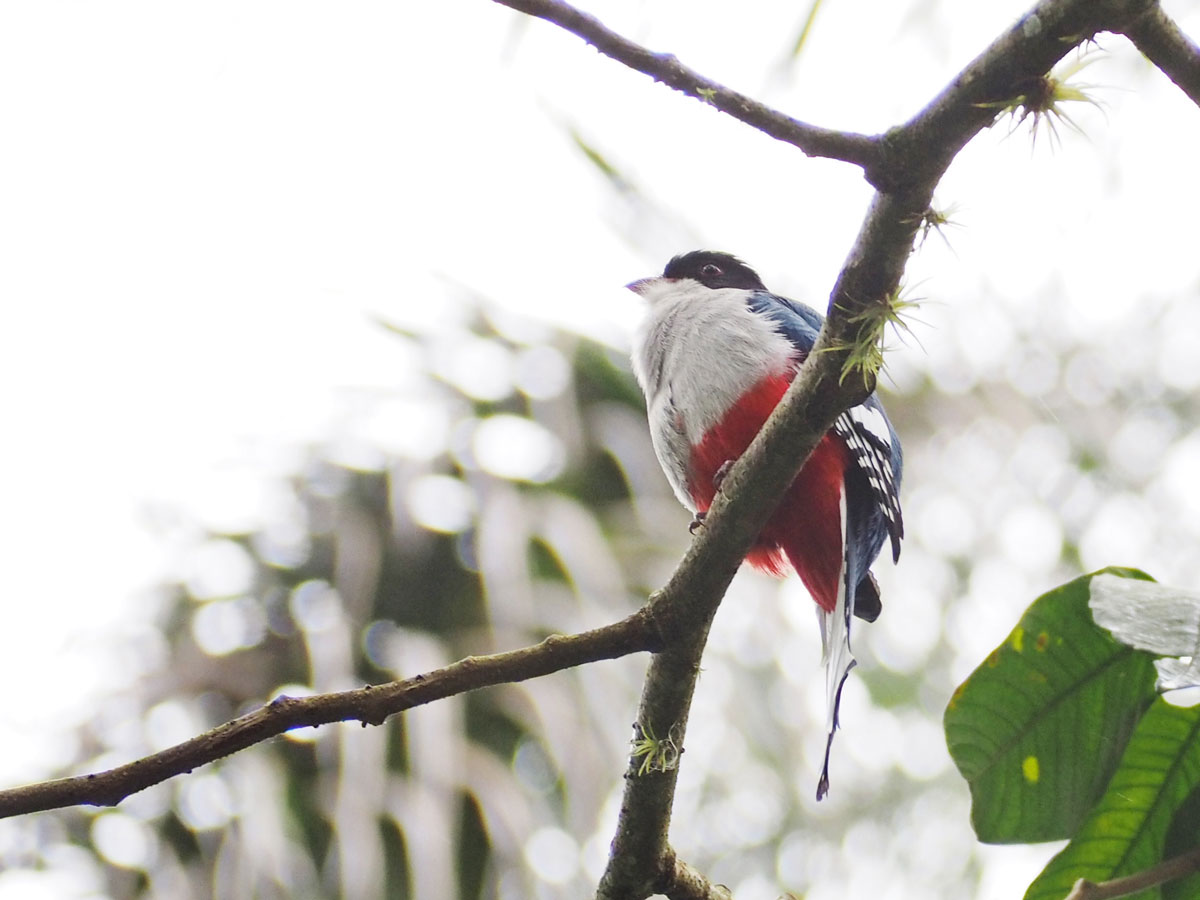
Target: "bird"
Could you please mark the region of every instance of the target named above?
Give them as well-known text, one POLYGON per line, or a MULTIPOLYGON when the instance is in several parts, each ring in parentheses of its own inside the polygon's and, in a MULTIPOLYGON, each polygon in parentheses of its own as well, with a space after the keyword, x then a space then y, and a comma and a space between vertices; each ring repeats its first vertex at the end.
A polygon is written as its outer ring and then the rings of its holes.
MULTIPOLYGON (((815 309, 769 291, 757 273, 738 257, 725 252, 698 250, 674 256, 659 276, 639 279, 626 285, 646 302, 647 312, 633 339, 633 370, 645 397, 653 449, 676 496, 695 516, 691 530, 700 527, 728 469, 747 448, 782 397, 816 340, 824 319, 815 309)), ((841 414, 818 444, 784 494, 745 558, 753 567, 779 577, 793 568, 816 604, 826 672, 827 711, 824 761, 816 792, 818 801, 828 794, 830 757, 842 688, 855 663, 850 644, 852 617, 874 622, 882 608, 878 585, 870 569, 886 542, 898 562, 904 529, 899 496, 903 463, 900 439, 874 391, 864 401, 841 414)))

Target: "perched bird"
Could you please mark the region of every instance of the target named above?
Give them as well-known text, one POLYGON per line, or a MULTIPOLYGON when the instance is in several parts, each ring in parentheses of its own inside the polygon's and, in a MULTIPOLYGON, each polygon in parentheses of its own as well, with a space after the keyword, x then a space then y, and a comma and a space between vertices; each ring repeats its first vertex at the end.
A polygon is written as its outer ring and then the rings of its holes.
MULTIPOLYGON (((661 276, 642 279, 627 285, 648 303, 648 313, 636 337, 632 362, 646 401, 654 450, 677 497, 702 521, 730 464, 744 452, 783 395, 815 342, 824 319, 814 309, 769 292, 757 274, 737 257, 722 252, 694 251, 672 258, 661 276)), ((790 563, 817 604, 826 668, 828 704, 825 758, 816 798, 827 793, 829 758, 842 686, 854 662, 850 645, 851 616, 873 622, 882 610, 878 587, 869 569, 887 540, 897 560, 904 528, 898 499, 903 459, 899 439, 875 394, 841 415, 817 446, 785 493, 746 558, 754 567, 781 576, 790 563)))

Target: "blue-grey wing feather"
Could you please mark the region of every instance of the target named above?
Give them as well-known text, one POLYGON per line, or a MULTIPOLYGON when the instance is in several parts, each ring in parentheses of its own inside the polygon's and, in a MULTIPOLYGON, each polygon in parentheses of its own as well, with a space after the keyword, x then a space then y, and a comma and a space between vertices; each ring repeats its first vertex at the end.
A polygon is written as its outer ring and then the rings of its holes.
MULTIPOLYGON (((859 584, 869 578, 868 570, 885 543, 890 540, 893 558, 898 559, 904 529, 899 494, 902 471, 902 453, 899 439, 878 398, 873 393, 861 404, 849 410, 836 420, 833 431, 847 444, 858 477, 848 479, 848 502, 847 583, 852 597, 859 584)), ((823 317, 811 307, 764 291, 748 292, 747 304, 751 310, 772 320, 777 330, 796 347, 798 361, 806 357, 814 345, 823 323, 823 317)))

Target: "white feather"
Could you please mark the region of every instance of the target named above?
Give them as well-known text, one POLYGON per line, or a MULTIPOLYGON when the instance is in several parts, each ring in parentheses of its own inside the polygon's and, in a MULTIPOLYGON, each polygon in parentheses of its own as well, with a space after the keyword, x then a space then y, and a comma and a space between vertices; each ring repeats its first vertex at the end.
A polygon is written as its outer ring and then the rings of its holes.
POLYGON ((891 433, 883 413, 879 408, 860 405, 848 410, 848 415, 879 442, 884 446, 889 446, 891 442, 891 433))
POLYGON ((657 455, 679 499, 689 508, 694 508, 687 486, 687 469, 691 450, 749 388, 768 375, 781 372, 793 364, 793 347, 766 318, 751 311, 746 304, 746 289, 710 289, 691 279, 675 280, 659 278, 646 281, 638 292, 649 304, 648 314, 634 337, 633 368, 647 400, 652 441, 657 455))
POLYGON ((817 790, 817 800, 821 799, 828 790, 828 769, 833 738, 838 725, 837 718, 841 689, 850 671, 857 663, 852 654, 850 639, 851 614, 847 607, 845 540, 847 515, 845 490, 841 490, 839 504, 843 542, 843 558, 838 583, 837 601, 833 610, 827 612, 818 606, 817 611, 822 640, 823 653, 822 660, 825 667, 827 699, 827 711, 826 724, 827 740, 823 767, 817 790))

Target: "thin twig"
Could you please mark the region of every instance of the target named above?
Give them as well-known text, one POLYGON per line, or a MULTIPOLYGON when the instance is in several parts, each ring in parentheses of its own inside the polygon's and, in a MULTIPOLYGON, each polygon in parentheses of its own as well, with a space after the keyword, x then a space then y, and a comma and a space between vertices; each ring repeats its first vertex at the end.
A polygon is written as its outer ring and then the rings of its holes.
POLYGON ((674 55, 654 52, 610 30, 594 17, 558 0, 494 0, 504 6, 553 23, 578 36, 605 55, 672 88, 712 106, 776 139, 795 146, 810 156, 837 159, 871 169, 879 159, 879 145, 876 137, 818 127, 797 120, 699 74, 682 64, 674 55))
POLYGON ((0 791, 0 818, 75 805, 111 806, 139 791, 295 728, 349 721, 378 725, 397 712, 484 687, 522 681, 588 663, 660 648, 661 638, 650 606, 620 621, 594 630, 568 636, 555 635, 529 647, 482 657, 469 657, 432 672, 395 682, 353 690, 299 698, 280 696, 259 709, 170 748, 110 770, 0 791))
POLYGON ((1079 879, 1065 900, 1110 900, 1131 895, 1176 879, 1200 870, 1200 847, 1164 861, 1141 872, 1099 883, 1079 879))

